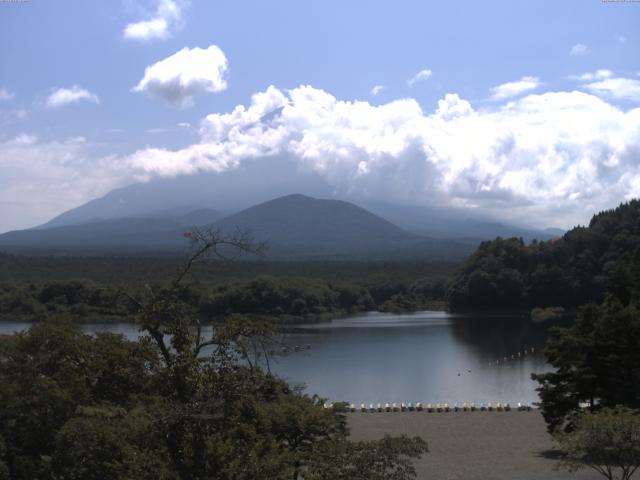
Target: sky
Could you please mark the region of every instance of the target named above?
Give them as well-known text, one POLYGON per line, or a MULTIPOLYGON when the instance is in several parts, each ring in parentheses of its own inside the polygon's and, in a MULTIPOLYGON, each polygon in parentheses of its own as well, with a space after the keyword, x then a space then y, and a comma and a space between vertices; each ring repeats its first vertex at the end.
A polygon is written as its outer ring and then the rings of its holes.
POLYGON ((120 186, 158 178, 234 169, 255 157, 271 163, 286 156, 303 173, 321 174, 341 198, 377 200, 402 204, 462 207, 530 226, 567 228, 588 221, 593 213, 640 195, 640 1, 575 0, 526 2, 482 1, 280 1, 128 0, 103 2, 35 0, 0 2, 0 204, 0 232, 34 226, 120 186))

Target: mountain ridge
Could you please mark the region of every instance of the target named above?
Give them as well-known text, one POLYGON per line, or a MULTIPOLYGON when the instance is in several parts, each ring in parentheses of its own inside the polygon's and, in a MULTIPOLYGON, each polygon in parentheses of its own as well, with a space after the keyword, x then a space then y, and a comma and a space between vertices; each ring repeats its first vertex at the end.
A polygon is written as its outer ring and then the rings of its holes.
POLYGON ((158 253, 171 254, 182 253, 189 246, 182 233, 190 227, 212 227, 228 233, 240 228, 250 231, 257 241, 266 241, 270 244, 269 257, 283 259, 432 257, 463 258, 475 246, 466 241, 442 241, 410 233, 387 220, 350 202, 333 199, 319 199, 300 194, 291 194, 263 202, 221 219, 214 218, 218 212, 210 209, 199 209, 181 216, 161 217, 134 217, 110 219, 70 225, 9 232, 0 236, 0 248, 11 252, 40 250, 44 253, 67 254, 92 252, 142 254, 158 253))

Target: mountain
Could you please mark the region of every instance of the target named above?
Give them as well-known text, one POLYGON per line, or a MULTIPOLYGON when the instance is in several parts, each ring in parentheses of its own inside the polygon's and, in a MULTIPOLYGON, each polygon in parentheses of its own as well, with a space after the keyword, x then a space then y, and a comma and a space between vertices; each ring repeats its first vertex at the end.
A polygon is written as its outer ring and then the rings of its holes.
POLYGON ((107 253, 128 254, 174 252, 187 247, 188 243, 181 234, 185 229, 183 223, 165 218, 118 218, 50 228, 42 228, 8 232, 0 236, 0 249, 10 252, 56 254, 98 254, 107 253))
POLYGON ((317 199, 299 194, 294 194, 278 198, 252 207, 230 216, 216 223, 220 230, 230 232, 237 228, 249 230, 255 238, 269 242, 271 255, 280 256, 286 253, 290 255, 318 256, 391 252, 395 249, 405 247, 417 243, 421 238, 405 231, 391 223, 351 203, 338 200, 317 199))
POLYGON ((257 241, 266 241, 269 246, 267 257, 273 259, 386 258, 416 258, 461 259, 471 252, 478 242, 434 240, 413 234, 374 214, 349 202, 314 198, 295 193, 264 202, 217 221, 218 212, 210 209, 200 209, 181 215, 166 211, 164 216, 117 218, 53 227, 10 232, 0 236, 0 249, 13 252, 33 252, 63 254, 115 253, 120 254, 182 254, 188 246, 183 234, 190 226, 211 226, 229 234, 237 230, 248 230, 257 241))
POLYGON ((163 216, 172 211, 180 215, 201 208, 209 208, 217 211, 232 213, 262 202, 296 191, 319 197, 331 197, 331 189, 320 176, 309 174, 300 174, 295 163, 280 159, 263 158, 258 160, 248 161, 240 167, 219 173, 203 173, 158 179, 152 181, 133 184, 113 190, 105 195, 62 213, 39 227, 50 228, 117 218, 163 216))
POLYGON ((61 214, 38 228, 50 228, 113 219, 133 217, 155 217, 175 218, 199 209, 211 209, 229 215, 263 202, 295 192, 318 198, 330 198, 353 202, 411 233, 432 238, 446 239, 455 238, 479 240, 493 239, 497 236, 508 237, 522 237, 525 241, 546 239, 559 236, 564 232, 537 230, 524 226, 511 225, 474 211, 459 208, 407 205, 373 200, 344 193, 328 184, 324 178, 312 172, 301 171, 297 163, 281 157, 267 157, 244 162, 240 167, 219 173, 201 173, 154 180, 135 184, 113 190, 105 195, 61 214))
POLYGON ((499 222, 492 218, 474 211, 472 216, 468 210, 448 207, 437 207, 393 204, 377 202, 363 202, 362 206, 374 213, 415 234, 441 239, 464 239, 476 241, 493 239, 499 236, 504 238, 515 237, 522 238, 527 242, 534 240, 545 240, 561 236, 566 232, 559 229, 549 229, 541 230, 499 222))

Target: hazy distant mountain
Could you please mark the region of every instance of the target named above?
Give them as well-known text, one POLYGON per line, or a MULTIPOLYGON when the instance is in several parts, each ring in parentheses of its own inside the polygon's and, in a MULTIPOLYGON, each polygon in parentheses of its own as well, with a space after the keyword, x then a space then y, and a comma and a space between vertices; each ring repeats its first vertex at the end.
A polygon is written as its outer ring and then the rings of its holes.
POLYGON ((12 252, 64 254, 112 253, 129 253, 133 254, 146 253, 175 252, 186 248, 188 243, 181 233, 185 231, 185 225, 181 222, 165 218, 123 218, 97 221, 51 228, 14 231, 0 235, 0 248, 12 252))
POLYGON ((135 254, 182 253, 188 244, 183 235, 188 226, 210 225, 230 233, 238 229, 249 230, 256 241, 266 241, 269 245, 267 257, 277 259, 362 258, 405 258, 414 257, 448 259, 462 259, 476 247, 477 241, 447 241, 430 239, 405 231, 392 223, 352 203, 336 200, 317 199, 298 194, 294 194, 261 203, 215 222, 217 212, 207 209, 196 210, 183 215, 167 215, 163 216, 111 219, 50 228, 42 228, 12 232, 0 236, 0 248, 10 251, 38 251, 42 253, 118 253, 135 254))
MULTIPOLYGON (((506 224, 473 211, 444 207, 401 205, 363 199, 357 200, 341 196, 340 192, 329 186, 322 176, 300 171, 296 163, 282 158, 262 158, 243 163, 240 168, 219 173, 201 173, 135 184, 114 190, 103 196, 59 215, 38 228, 49 228, 112 219, 133 217, 176 218, 199 209, 211 209, 229 215, 263 202, 295 192, 318 198, 331 198, 353 202, 409 232, 433 238, 457 238, 492 239, 497 236, 545 239, 561 235, 563 231, 547 231, 506 224)), ((219 217, 211 216, 212 221, 222 217, 222 213, 219 217)))
POLYGON ((267 158, 246 162, 242 167, 219 173, 202 173, 155 180, 149 182, 139 183, 116 189, 103 196, 61 214, 40 227, 49 228, 108 219, 135 217, 164 216, 172 210, 182 214, 201 208, 210 208, 220 212, 233 213, 261 202, 295 192, 299 192, 318 197, 331 197, 331 190, 322 178, 316 175, 300 173, 293 162, 289 163, 281 159, 272 162, 267 158))
POLYGON ((462 238, 478 240, 488 240, 498 237, 522 237, 526 242, 535 239, 544 240, 561 236, 565 231, 558 229, 550 229, 540 230, 512 225, 500 222, 475 212, 471 215, 468 210, 458 209, 447 207, 427 207, 407 205, 398 205, 376 202, 361 204, 372 212, 415 234, 441 239, 462 238))

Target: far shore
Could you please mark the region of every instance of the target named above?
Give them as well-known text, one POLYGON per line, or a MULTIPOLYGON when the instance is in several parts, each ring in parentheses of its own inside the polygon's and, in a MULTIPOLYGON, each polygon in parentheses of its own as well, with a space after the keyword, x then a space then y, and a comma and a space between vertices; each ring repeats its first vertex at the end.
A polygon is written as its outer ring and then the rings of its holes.
POLYGON ((557 469, 559 454, 556 446, 546 430, 544 421, 539 411, 528 412, 462 412, 434 413, 420 412, 348 413, 347 418, 353 440, 369 440, 381 438, 386 434, 397 435, 420 436, 428 442, 429 452, 415 462, 419 480, 559 480, 563 479, 584 480, 596 480, 603 477, 587 468, 572 474, 566 471, 557 469))

